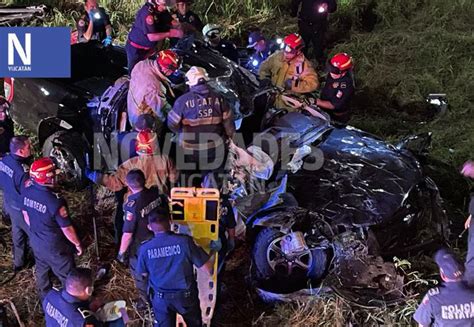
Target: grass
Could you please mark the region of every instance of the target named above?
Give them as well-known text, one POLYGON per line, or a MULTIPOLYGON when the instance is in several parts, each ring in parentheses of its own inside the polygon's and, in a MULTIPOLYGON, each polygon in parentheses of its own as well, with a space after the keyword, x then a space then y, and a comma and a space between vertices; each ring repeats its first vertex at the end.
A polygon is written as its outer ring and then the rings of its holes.
MULTIPOLYGON (((450 168, 438 174, 437 179, 455 225, 460 225, 465 209, 466 193, 458 191, 457 169, 465 160, 474 158, 474 138, 473 134, 474 114, 474 68, 472 56, 474 52, 474 34, 472 30, 472 18, 474 14, 474 2, 467 0, 455 0, 447 2, 443 0, 340 0, 338 11, 331 16, 331 25, 328 34, 330 55, 343 50, 354 56, 357 93, 354 100, 354 114, 353 125, 388 139, 395 140, 408 134, 430 131, 433 135, 432 159, 447 164, 450 168), (428 93, 446 93, 450 104, 449 113, 431 121, 423 100, 428 93)), ((407 303, 394 308, 366 309, 351 305, 339 297, 324 298, 305 303, 288 304, 270 308, 261 305, 256 309, 248 290, 242 287, 244 272, 241 267, 228 268, 232 271, 223 278, 232 286, 230 298, 239 297, 235 304, 226 297, 224 304, 226 315, 222 320, 223 326, 247 324, 270 326, 343 326, 349 323, 363 326, 382 325, 411 325, 412 315, 423 292, 434 284, 437 273, 430 257, 418 256, 409 259, 411 266, 405 261, 398 262, 399 268, 406 273, 409 293, 407 303)), ((204 22, 217 22, 225 26, 227 35, 240 44, 245 42, 245 32, 254 27, 259 27, 269 34, 283 34, 296 31, 296 19, 288 17, 288 0, 195 0, 194 10, 202 15, 204 22)), ((25 282, 30 277, 22 274, 18 285, 0 292, 0 298, 7 297, 22 305, 20 315, 32 323, 41 316, 31 281, 25 282)), ((144 1, 102 0, 101 4, 107 8, 118 40, 124 42, 136 11, 144 1)), ((45 23, 49 26, 73 26, 81 9, 80 2, 50 0, 41 2, 54 7, 45 23)), ((118 295, 130 299, 129 290, 134 288, 123 269, 113 266, 121 272, 103 288, 112 299, 118 295)), ((452 241, 461 254, 465 252, 465 244, 452 241)), ((15 4, 33 4, 37 1, 22 0, 15 4)), ((74 212, 81 212, 85 207, 77 206, 74 212)))

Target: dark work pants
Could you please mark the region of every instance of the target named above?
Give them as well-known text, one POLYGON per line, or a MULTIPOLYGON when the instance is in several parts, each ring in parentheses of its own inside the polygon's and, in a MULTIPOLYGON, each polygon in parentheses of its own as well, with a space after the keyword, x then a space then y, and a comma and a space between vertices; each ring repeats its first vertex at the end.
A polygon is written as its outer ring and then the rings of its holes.
POLYGON ((76 267, 74 260, 73 254, 63 253, 58 253, 46 251, 40 247, 37 248, 34 248, 36 269, 36 283, 41 299, 43 299, 52 287, 52 284, 50 280, 49 273, 52 272, 61 282, 64 287, 64 285, 66 278, 70 271, 76 267))
POLYGON ((135 284, 138 290, 140 299, 141 299, 145 302, 144 303, 148 302, 147 299, 147 279, 137 272, 138 257, 134 254, 132 255, 131 253, 129 260, 129 266, 131 274, 135 281, 135 284))
POLYGON ((151 52, 150 50, 140 49, 134 47, 127 41, 125 48, 127 56, 128 70, 128 75, 131 76, 131 73, 135 65, 139 62, 145 59, 149 56, 151 52))
POLYGON ((464 277, 467 282, 470 286, 474 286, 474 221, 471 221, 470 227, 469 228, 468 243, 467 247, 468 247, 466 256, 465 269, 465 273, 464 277))
POLYGON ((116 208, 114 215, 114 225, 115 239, 115 243, 119 246, 121 242, 121 238, 123 233, 124 217, 123 204, 124 206, 124 197, 127 192, 127 188, 123 188, 123 189, 117 192, 115 192, 116 208))
POLYGON ((193 292, 189 297, 179 297, 171 299, 165 298, 159 298, 156 294, 152 300, 152 304, 155 317, 154 327, 176 327, 176 314, 179 313, 183 318, 187 326, 188 327, 198 327, 202 326, 202 319, 199 299, 197 292, 193 292))
POLYGON ((29 227, 25 222, 21 211, 11 207, 7 204, 5 204, 5 210, 11 219, 12 229, 13 252, 14 262, 14 266, 19 268, 23 267, 26 263, 28 248, 28 239, 29 227))
POLYGON ((308 22, 300 21, 298 24, 299 28, 299 32, 304 41, 305 45, 305 49, 304 50, 305 56, 309 57, 309 52, 310 46, 312 43, 315 58, 318 60, 319 64, 323 64, 324 56, 325 40, 325 36, 327 28, 327 23, 316 24, 308 22))

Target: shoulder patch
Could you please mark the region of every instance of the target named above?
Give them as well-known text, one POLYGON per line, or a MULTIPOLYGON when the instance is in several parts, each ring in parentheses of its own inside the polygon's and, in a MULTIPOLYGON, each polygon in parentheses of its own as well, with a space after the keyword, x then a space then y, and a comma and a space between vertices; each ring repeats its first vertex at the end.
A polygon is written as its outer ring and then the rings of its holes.
POLYGON ((68 218, 68 212, 65 206, 62 206, 59 210, 59 215, 63 218, 68 218))
POLYGON ((33 183, 31 179, 29 179, 25 181, 24 185, 25 187, 29 187, 33 185, 33 183))
POLYGON ((134 219, 134 215, 130 212, 127 211, 126 214, 126 220, 128 221, 132 221, 134 219))
POLYGON ((439 294, 440 292, 439 288, 437 287, 435 288, 433 288, 428 291, 428 295, 430 296, 434 296, 439 294))
POLYGON ((147 15, 146 18, 146 23, 149 25, 153 25, 155 23, 155 19, 153 15, 147 15))
POLYGON ((429 303, 429 295, 427 294, 423 297, 422 302, 423 303, 421 304, 426 305, 429 303))
POLYGON ((80 27, 84 27, 85 25, 85 21, 82 19, 81 18, 78 22, 78 26, 80 27))
POLYGON ((336 95, 337 98, 342 98, 343 94, 344 93, 340 90, 339 90, 336 95))

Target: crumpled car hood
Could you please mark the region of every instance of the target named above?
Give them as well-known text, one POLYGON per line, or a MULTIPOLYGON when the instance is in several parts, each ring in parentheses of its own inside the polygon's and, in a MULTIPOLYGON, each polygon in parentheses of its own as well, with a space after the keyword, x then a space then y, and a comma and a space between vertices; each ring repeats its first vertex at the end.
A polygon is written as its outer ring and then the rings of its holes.
POLYGON ((289 175, 289 191, 293 193, 301 206, 308 208, 322 214, 335 222, 364 226, 377 224, 388 221, 404 204, 412 188, 424 179, 420 165, 414 156, 406 150, 400 150, 368 133, 350 127, 333 129, 324 140, 317 146, 324 156, 323 166, 318 170, 314 171, 301 170, 293 175, 289 175), (307 185, 318 185, 309 189, 307 185))

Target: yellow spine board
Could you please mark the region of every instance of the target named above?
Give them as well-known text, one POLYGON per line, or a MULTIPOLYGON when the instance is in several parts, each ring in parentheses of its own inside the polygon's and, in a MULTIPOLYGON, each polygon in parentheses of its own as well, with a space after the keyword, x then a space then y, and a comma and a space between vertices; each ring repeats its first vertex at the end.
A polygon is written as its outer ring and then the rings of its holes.
MULTIPOLYGON (((220 195, 218 189, 184 188, 173 188, 171 191, 172 230, 177 233, 189 235, 193 237, 194 241, 208 253, 210 252, 209 245, 210 241, 219 239, 220 195)), ((217 253, 214 267, 214 271, 212 276, 195 268, 196 279, 198 284, 200 304, 201 308, 203 325, 209 327, 213 316, 216 302, 217 290, 217 253)), ((178 315, 177 326, 186 326, 182 318, 178 315)))

